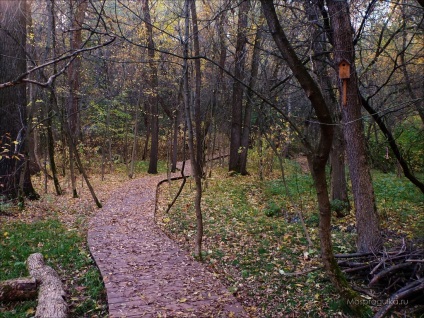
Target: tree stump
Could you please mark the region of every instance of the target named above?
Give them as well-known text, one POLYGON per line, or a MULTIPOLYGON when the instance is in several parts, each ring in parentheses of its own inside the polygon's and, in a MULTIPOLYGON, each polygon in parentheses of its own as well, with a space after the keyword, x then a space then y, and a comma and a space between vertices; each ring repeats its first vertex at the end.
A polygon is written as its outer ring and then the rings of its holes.
POLYGON ((37 294, 37 287, 36 280, 31 277, 12 279, 4 281, 0 281, 0 302, 4 302, 20 300, 25 300, 32 299, 36 298, 37 294))
POLYGON ((56 271, 49 266, 45 265, 42 254, 38 253, 34 253, 28 257, 27 262, 28 269, 32 277, 34 277, 40 285, 38 296, 38 303, 35 318, 49 318, 53 317, 58 318, 67 318, 68 308, 65 298, 66 294, 59 276, 56 271))

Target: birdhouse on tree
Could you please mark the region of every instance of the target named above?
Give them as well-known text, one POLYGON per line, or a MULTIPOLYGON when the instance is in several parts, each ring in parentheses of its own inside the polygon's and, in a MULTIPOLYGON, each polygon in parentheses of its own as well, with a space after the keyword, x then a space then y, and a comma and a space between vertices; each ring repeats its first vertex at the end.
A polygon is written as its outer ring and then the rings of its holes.
POLYGON ((347 81, 350 77, 350 64, 347 60, 343 59, 342 59, 339 64, 339 77, 342 81, 342 100, 343 106, 346 106, 347 102, 347 81))
POLYGON ((340 79, 344 80, 345 79, 349 79, 350 77, 350 63, 346 60, 344 59, 343 58, 339 64, 339 75, 340 79))

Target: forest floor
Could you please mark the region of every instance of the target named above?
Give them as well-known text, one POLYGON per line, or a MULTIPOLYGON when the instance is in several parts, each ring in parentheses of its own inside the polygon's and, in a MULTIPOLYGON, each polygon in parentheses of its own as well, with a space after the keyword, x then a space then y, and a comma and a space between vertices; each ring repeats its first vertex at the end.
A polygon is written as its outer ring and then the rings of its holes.
MULTIPOLYGON (((312 182, 301 163, 285 162, 287 182, 294 200, 288 200, 280 171, 270 168, 265 169, 262 181, 254 170, 250 176, 229 176, 224 168, 215 166, 205 185, 203 208, 205 226, 204 249, 204 264, 226 284, 227 288, 242 304, 251 317, 345 317, 344 308, 321 269, 318 246, 318 219, 312 182), (303 214, 313 246, 309 247, 296 212, 300 210, 303 214)), ((28 275, 24 263, 29 253, 40 252, 44 254, 48 263, 58 271, 64 282, 70 301, 70 317, 107 317, 106 295, 100 274, 91 257, 86 242, 88 222, 98 211, 86 187, 79 178, 78 188, 79 198, 73 199, 69 190, 69 180, 63 179, 61 183, 65 189, 65 195, 56 196, 49 181, 48 192, 44 194, 44 178, 36 176, 33 180, 41 197, 40 201, 27 202, 23 211, 7 205, 0 206, 0 280, 28 275)), ((424 231, 424 197, 405 180, 394 175, 375 172, 374 177, 377 203, 385 233, 390 233, 385 242, 393 246, 405 241, 410 242, 420 240, 424 231)), ((157 224, 178 244, 190 253, 193 249, 195 228, 193 204, 194 184, 189 178, 183 192, 169 213, 164 212, 179 187, 179 182, 165 183, 161 186, 156 217, 157 224)), ((333 220, 333 232, 334 248, 337 253, 353 252, 355 238, 354 217, 351 212, 347 217, 333 220)), ((105 175, 104 181, 94 173, 90 179, 101 202, 107 202, 113 192, 132 183, 121 169, 105 175)), ((0 318, 32 317, 37 303, 31 302, 0 303, 0 318)), ((401 316, 405 308, 398 307, 393 311, 394 316, 401 316)), ((140 166, 137 178, 146 170, 144 166, 140 166)), ((167 171, 162 167, 161 172, 167 171)))
POLYGON ((126 317, 205 317, 248 317, 243 308, 219 280, 200 263, 196 261, 181 249, 158 228, 154 222, 154 216, 157 184, 164 179, 165 175, 151 176, 139 178, 117 189, 104 206, 90 221, 88 236, 88 244, 94 258, 101 271, 107 292, 110 318, 126 317))
MULTIPOLYGON (((285 160, 285 181, 281 178, 282 172, 274 168, 266 167, 262 181, 258 176, 258 172, 252 169, 249 176, 229 175, 225 167, 216 166, 205 183, 202 204, 204 223, 204 261, 210 269, 216 272, 253 317, 343 317, 348 316, 346 307, 333 289, 322 268, 319 251, 318 214, 314 189, 305 160, 298 158, 294 161, 285 160), (313 246, 309 245, 299 217, 299 211, 303 217, 313 246)), ((385 250, 424 247, 424 195, 406 180, 391 173, 384 174, 374 170, 373 176, 378 208, 385 239, 385 250)), ((160 188, 156 220, 163 230, 188 251, 193 251, 195 234, 194 183, 189 181, 172 209, 166 213, 168 206, 180 186, 180 180, 170 184, 165 183, 160 188)), ((335 253, 346 254, 355 252, 356 231, 354 214, 351 210, 345 218, 333 218, 333 244, 335 253)), ((348 277, 357 290, 369 292, 363 295, 364 303, 372 305, 372 310, 376 312, 389 294, 381 291, 393 282, 394 286, 400 274, 395 272, 393 277, 386 280, 380 290, 370 290, 367 285, 368 281, 365 272, 365 280, 358 280, 352 276, 348 277)), ((416 306, 412 303, 407 306, 397 306, 392 312, 393 317, 411 317, 423 315, 423 304, 416 306), (413 313, 419 307, 422 314, 413 313)), ((382 268, 389 268, 391 261, 380 264, 382 268)))

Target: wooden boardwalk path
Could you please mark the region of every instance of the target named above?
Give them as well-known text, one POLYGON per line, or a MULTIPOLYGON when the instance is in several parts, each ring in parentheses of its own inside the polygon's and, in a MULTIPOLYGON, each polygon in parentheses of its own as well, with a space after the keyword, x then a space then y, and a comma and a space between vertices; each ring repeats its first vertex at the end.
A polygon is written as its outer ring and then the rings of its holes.
POLYGON ((88 246, 102 274, 106 289, 110 318, 124 317, 248 317, 244 310, 218 279, 201 264, 194 260, 182 250, 154 224, 154 216, 156 189, 158 183, 165 176, 149 176, 132 181, 115 192, 104 206, 90 222, 88 234, 88 246))

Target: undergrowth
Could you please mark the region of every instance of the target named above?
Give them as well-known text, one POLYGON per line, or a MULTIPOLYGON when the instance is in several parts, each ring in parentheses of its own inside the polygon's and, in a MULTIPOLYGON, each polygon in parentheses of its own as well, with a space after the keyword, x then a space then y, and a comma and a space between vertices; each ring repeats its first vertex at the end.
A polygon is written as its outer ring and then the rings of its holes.
MULTIPOLYGON (((70 306, 71 317, 99 317, 105 314, 103 285, 101 277, 92 260, 85 245, 85 239, 76 231, 67 229, 55 218, 43 221, 37 221, 29 224, 19 221, 12 222, 1 226, 0 231, 1 236, 0 251, 1 267, 0 280, 29 276, 25 262, 29 255, 37 252, 42 253, 47 264, 56 270, 64 283, 68 294, 68 302, 70 306)), ((5 303, 0 306, 0 317, 30 317, 35 313, 36 301, 24 301, 17 303, 5 303)))
MULTIPOLYGON (((261 182, 254 174, 247 176, 228 176, 224 169, 214 171, 213 177, 208 179, 208 186, 203 195, 202 207, 204 219, 204 262, 225 281, 229 290, 242 301, 253 317, 284 317, 288 315, 299 317, 330 317, 344 316, 342 303, 323 273, 319 256, 318 215, 315 194, 311 178, 307 173, 302 173, 293 162, 286 162, 287 167, 286 184, 274 176, 261 182), (303 214, 313 246, 309 247, 300 222, 299 211, 303 214)), ((374 177, 378 207, 384 216, 383 226, 386 231, 395 231, 406 238, 411 238, 423 233, 422 227, 424 218, 419 212, 423 209, 422 197, 418 191, 406 181, 389 174, 384 175, 376 173, 374 177), (394 191, 400 195, 395 195, 388 191, 394 191)), ((179 186, 179 182, 174 182, 170 185, 164 184, 161 188, 156 220, 163 230, 172 238, 190 252, 193 251, 195 233, 194 188, 192 183, 188 182, 176 204, 167 215, 163 213, 179 186)), ((333 218, 333 229, 332 234, 335 253, 348 253, 355 252, 355 219, 352 211, 345 218, 333 218)))
MULTIPOLYGON (((26 268, 25 261, 31 253, 39 252, 43 254, 47 264, 56 270, 65 286, 69 308, 69 317, 73 318, 90 317, 107 317, 107 309, 106 294, 100 273, 90 255, 86 240, 88 222, 93 213, 98 213, 88 189, 80 175, 77 176, 77 191, 80 198, 72 199, 69 179, 65 178, 59 179, 65 194, 56 196, 51 180, 47 186, 47 193, 45 193, 45 179, 43 175, 32 177, 32 182, 41 196, 40 200, 26 202, 24 211, 16 208, 11 201, 0 205, 0 280, 16 278, 29 275, 26 268)), ((100 201, 104 203, 112 192, 118 190, 125 182, 129 182, 126 165, 121 163, 113 166, 113 171, 106 170, 103 181, 100 174, 100 167, 92 166, 90 180, 100 201)), ((0 318, 30 317, 34 316, 37 304, 36 300, 20 302, 0 303, 0 318)), ((148 161, 136 161, 135 166, 135 173, 137 178, 147 174, 148 161)), ((158 173, 166 173, 166 162, 158 161, 158 173)))

